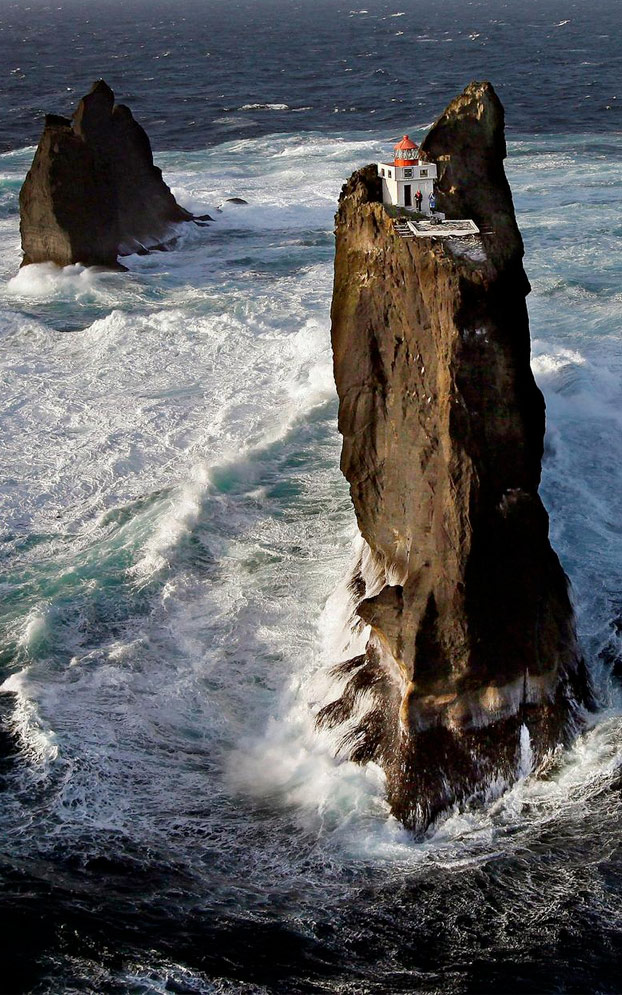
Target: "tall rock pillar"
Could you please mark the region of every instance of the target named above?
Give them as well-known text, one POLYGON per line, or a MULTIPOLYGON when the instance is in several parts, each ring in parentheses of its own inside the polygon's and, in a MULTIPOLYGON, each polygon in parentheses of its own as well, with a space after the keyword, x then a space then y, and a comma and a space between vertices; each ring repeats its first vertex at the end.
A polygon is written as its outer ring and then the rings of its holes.
POLYGON ((343 187, 337 215, 332 339, 343 448, 341 466, 349 485, 360 532, 368 549, 352 581, 356 621, 370 625, 366 652, 336 668, 346 683, 339 697, 319 712, 320 724, 344 727, 343 748, 356 761, 376 760, 386 772, 391 809, 408 827, 423 828, 443 809, 502 778, 507 784, 576 732, 583 707, 590 702, 589 682, 577 642, 567 579, 548 539, 548 518, 538 494, 544 433, 544 402, 530 369, 530 338, 525 298, 530 288, 522 265, 523 247, 503 166, 506 153, 503 109, 490 83, 472 83, 452 102, 422 143, 421 155, 438 165, 437 205, 450 218, 473 218, 483 235, 470 239, 401 239, 383 205, 375 166, 357 171, 343 187))

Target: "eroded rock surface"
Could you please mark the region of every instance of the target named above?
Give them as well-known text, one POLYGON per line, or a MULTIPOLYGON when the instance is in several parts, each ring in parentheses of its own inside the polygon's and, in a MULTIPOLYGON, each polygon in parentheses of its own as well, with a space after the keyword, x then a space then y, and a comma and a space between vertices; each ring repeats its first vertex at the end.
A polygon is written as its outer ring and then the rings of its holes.
POLYGON ((176 223, 193 220, 192 215, 179 206, 154 163, 148 135, 134 119, 128 107, 115 103, 113 91, 101 79, 80 102, 71 120, 54 115, 46 116, 44 130, 31 167, 20 193, 20 225, 24 264, 50 261, 62 266, 78 262, 87 265, 117 266, 118 257, 158 245, 172 238, 176 223))
POLYGON ((522 265, 523 247, 503 166, 506 153, 503 109, 490 83, 472 83, 445 111, 422 144, 422 156, 439 164, 438 208, 451 218, 473 218, 484 233, 474 251, 466 251, 460 240, 400 239, 383 204, 375 166, 357 171, 343 187, 337 216, 332 335, 343 462, 365 550, 351 583, 356 622, 372 626, 365 652, 335 669, 345 683, 340 696, 321 711, 317 720, 327 726, 344 726, 343 749, 356 761, 374 760, 385 769, 392 811, 409 827, 424 828, 442 810, 502 778, 507 784, 575 734, 591 691, 576 636, 567 579, 548 539, 548 517, 538 495, 544 434, 544 401, 530 370, 530 338, 525 298, 530 288, 522 265))

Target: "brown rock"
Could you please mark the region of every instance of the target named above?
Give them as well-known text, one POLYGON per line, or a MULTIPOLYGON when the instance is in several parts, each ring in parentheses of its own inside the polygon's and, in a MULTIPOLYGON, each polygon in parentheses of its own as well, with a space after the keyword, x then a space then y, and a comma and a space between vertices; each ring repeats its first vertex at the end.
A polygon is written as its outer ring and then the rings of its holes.
POLYGON ((31 167, 20 193, 20 227, 24 257, 22 264, 50 261, 62 266, 78 262, 88 265, 118 266, 117 257, 158 245, 174 237, 174 224, 192 220, 192 215, 179 206, 162 178, 161 170, 154 166, 149 139, 126 106, 115 104, 113 91, 101 79, 80 102, 71 120, 52 115, 46 117, 44 130, 31 167))
POLYGON ((422 144, 423 154, 439 165, 438 207, 450 217, 473 218, 486 234, 477 242, 399 238, 384 207, 375 165, 359 171, 343 187, 337 216, 332 338, 343 448, 341 466, 348 481, 361 535, 371 552, 373 570, 360 564, 351 589, 358 593, 356 615, 372 627, 365 654, 337 668, 347 682, 340 698, 320 711, 318 722, 332 726, 349 719, 342 746, 355 761, 375 760, 385 769, 392 812, 410 827, 423 828, 445 807, 483 790, 497 778, 514 781, 530 749, 535 765, 574 734, 592 695, 577 641, 567 579, 548 540, 548 517, 538 495, 544 432, 544 401, 530 370, 530 338, 525 298, 530 288, 522 266, 523 247, 503 166, 505 154, 503 110, 490 83, 473 83, 448 107, 422 144))

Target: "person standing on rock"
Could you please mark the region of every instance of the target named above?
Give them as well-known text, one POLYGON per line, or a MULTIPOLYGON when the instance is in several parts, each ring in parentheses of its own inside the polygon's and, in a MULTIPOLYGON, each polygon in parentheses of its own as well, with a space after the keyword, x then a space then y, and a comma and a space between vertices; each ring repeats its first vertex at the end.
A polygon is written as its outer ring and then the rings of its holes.
POLYGON ((421 213, 422 202, 423 196, 421 190, 417 189, 415 196, 415 200, 416 210, 421 213))

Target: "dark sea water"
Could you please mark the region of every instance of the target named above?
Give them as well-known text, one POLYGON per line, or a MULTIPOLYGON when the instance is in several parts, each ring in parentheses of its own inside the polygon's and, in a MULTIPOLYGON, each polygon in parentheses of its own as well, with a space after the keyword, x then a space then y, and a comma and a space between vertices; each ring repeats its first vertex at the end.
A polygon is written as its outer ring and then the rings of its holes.
POLYGON ((622 993, 622 711, 620 693, 622 618, 622 7, 612 0, 530 0, 342 5, 334 2, 65 2, 0 3, 0 417, 2 426, 0 508, 0 882, 0 991, 43 993, 212 993, 258 995, 309 993, 622 993), (526 246, 535 374, 547 400, 548 428, 542 495, 551 514, 552 538, 573 583, 579 631, 602 705, 575 746, 507 791, 492 785, 487 803, 450 812, 422 839, 414 839, 388 815, 381 772, 336 760, 330 733, 314 731, 313 713, 332 691, 326 668, 344 653, 345 575, 356 549, 356 527, 339 457, 329 336, 334 210, 340 186, 353 169, 387 151, 404 130, 419 138, 448 101, 472 79, 490 78, 505 104, 509 144, 507 169, 526 246), (47 112, 64 113, 102 75, 151 135, 157 161, 183 206, 217 216, 213 226, 184 233, 174 252, 129 258, 127 274, 19 265, 18 194, 47 112), (237 194, 249 207, 218 206, 237 194))
POLYGON ((509 132, 590 132, 603 135, 620 131, 622 99, 619 82, 622 69, 619 3, 615 0, 448 0, 437 2, 405 0, 402 4, 372 1, 355 9, 334 0, 245 0, 187 0, 176 4, 147 0, 92 0, 0 3, 0 61, 3 84, 3 106, 0 148, 11 149, 35 143, 44 112, 62 113, 101 75, 137 113, 157 149, 200 149, 236 136, 251 138, 268 133, 354 130, 393 135, 408 122, 429 122, 470 79, 491 79, 507 109, 509 132))

